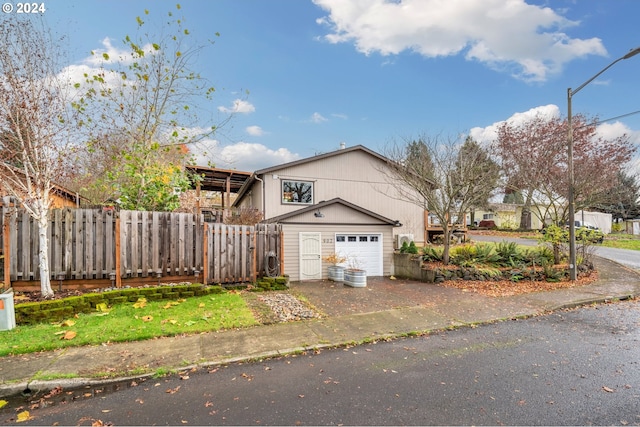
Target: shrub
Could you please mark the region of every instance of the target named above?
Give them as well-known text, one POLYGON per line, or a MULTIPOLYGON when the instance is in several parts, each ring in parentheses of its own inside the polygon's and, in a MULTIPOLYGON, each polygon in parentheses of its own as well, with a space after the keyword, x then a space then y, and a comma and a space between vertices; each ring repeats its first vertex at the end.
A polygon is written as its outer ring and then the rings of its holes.
POLYGON ((423 253, 422 257, 423 261, 427 262, 442 261, 443 253, 444 248, 440 247, 426 246, 423 249, 423 253))
POLYGON ((499 258, 498 262, 502 265, 510 266, 514 266, 522 264, 523 258, 523 253, 518 247, 517 243, 513 242, 508 242, 504 241, 495 244, 495 253, 499 258))
POLYGON ((451 263, 460 266, 471 266, 479 264, 492 266, 499 265, 499 257, 494 250, 493 245, 487 244, 475 244, 477 245, 465 244, 467 245, 458 246, 452 249, 451 254, 451 263))
POLYGON ((476 246, 469 244, 458 246, 451 249, 450 258, 450 263, 461 266, 466 266, 474 264, 476 256, 476 246))
POLYGON ((414 241, 412 241, 408 243, 404 241, 400 249, 400 253, 417 254, 419 253, 418 249, 414 241))
POLYGON ((480 244, 475 246, 476 252, 475 259, 478 263, 488 265, 498 265, 500 261, 500 256, 494 251, 494 245, 486 244, 480 244))
POLYGON ((479 274, 488 279, 493 280, 499 280, 502 276, 502 271, 496 268, 486 267, 479 267, 475 269, 479 274))
POLYGON ((602 243, 604 239, 604 234, 601 230, 590 229, 585 227, 581 227, 576 229, 576 240, 581 242, 585 244, 592 243, 602 243))
POLYGON ((543 267, 546 280, 546 281, 551 282, 557 282, 561 280, 564 276, 565 275, 565 271, 554 268, 554 266, 550 265, 546 265, 543 267))
POLYGON ((540 246, 531 250, 527 249, 524 254, 525 261, 529 264, 534 264, 543 266, 548 265, 553 265, 554 261, 554 253, 552 249, 547 246, 540 246))

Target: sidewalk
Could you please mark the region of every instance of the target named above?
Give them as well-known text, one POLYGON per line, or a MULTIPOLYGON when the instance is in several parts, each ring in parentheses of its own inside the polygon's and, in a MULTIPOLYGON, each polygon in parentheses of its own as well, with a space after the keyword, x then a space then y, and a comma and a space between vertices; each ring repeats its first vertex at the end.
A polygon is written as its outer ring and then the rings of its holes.
POLYGON ((160 369, 178 370, 281 355, 302 350, 336 346, 415 333, 423 333, 514 318, 531 316, 558 309, 586 304, 640 296, 640 272, 634 271, 608 260, 597 258, 595 263, 600 276, 596 282, 582 287, 508 297, 493 298, 431 284, 383 279, 372 279, 366 288, 348 288, 323 282, 314 284, 295 284, 291 287, 327 314, 325 318, 260 326, 250 328, 137 342, 88 347, 69 348, 57 351, 0 358, 0 398, 21 393, 25 390, 47 390, 59 386, 65 388, 104 383, 100 378, 110 376, 109 382, 128 377, 139 378, 136 372, 152 372, 160 369), (42 381, 38 378, 58 378, 54 380, 42 381))

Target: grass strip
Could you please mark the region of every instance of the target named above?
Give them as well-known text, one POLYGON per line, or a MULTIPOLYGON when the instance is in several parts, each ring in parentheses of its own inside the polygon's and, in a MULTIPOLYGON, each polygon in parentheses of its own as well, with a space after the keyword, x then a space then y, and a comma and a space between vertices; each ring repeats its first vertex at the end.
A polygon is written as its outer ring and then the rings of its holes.
POLYGON ((139 300, 135 302, 121 304, 88 314, 81 314, 59 323, 19 326, 9 331, 0 331, 0 356, 13 355, 52 350, 69 347, 107 343, 145 340, 163 336, 172 336, 251 326, 259 323, 239 293, 228 293, 209 295, 176 300, 165 299, 156 301, 139 300))

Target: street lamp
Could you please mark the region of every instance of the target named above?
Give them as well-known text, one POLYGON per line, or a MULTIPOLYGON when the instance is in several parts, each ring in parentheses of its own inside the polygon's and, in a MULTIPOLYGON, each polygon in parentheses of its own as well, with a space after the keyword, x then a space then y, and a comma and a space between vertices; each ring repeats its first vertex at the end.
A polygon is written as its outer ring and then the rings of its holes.
POLYGON ((640 47, 631 50, 623 56, 617 59, 596 74, 574 90, 567 88, 567 104, 568 112, 567 116, 568 126, 568 162, 569 184, 568 199, 569 207, 569 243, 570 259, 569 264, 570 280, 574 281, 577 279, 576 262, 575 219, 574 171, 573 156, 573 147, 574 143, 573 138, 572 115, 572 97, 578 92, 615 64, 621 61, 632 57, 640 53, 640 47))

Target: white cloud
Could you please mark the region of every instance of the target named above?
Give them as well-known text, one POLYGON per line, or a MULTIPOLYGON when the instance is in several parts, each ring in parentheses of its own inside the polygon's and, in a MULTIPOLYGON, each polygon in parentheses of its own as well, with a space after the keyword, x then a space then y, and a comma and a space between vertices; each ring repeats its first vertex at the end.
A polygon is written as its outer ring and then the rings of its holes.
POLYGON ((629 136, 630 140, 636 143, 640 143, 640 132, 635 131, 635 132, 622 122, 617 121, 612 123, 603 123, 597 126, 596 132, 596 136, 601 137, 604 139, 613 139, 621 136, 625 134, 629 136))
MULTIPOLYGON (((510 117, 503 121, 496 122, 483 128, 477 127, 471 129, 469 135, 480 144, 489 144, 496 140, 498 128, 506 122, 516 125, 524 123, 535 117, 541 117, 557 118, 561 116, 560 108, 552 103, 548 105, 536 107, 524 112, 517 112, 510 117)), ((625 124, 619 121, 609 123, 602 123, 597 126, 595 136, 603 138, 605 140, 611 140, 626 134, 629 138, 632 144, 640 148, 640 131, 631 129, 625 124)), ((636 165, 640 165, 640 153, 637 153, 636 159, 632 163, 636 165)))
POLYGON ((481 62, 494 69, 511 72, 514 77, 527 81, 544 81, 551 75, 559 72, 568 61, 589 55, 607 55, 606 50, 599 38, 583 39, 571 38, 564 32, 566 28, 579 25, 579 22, 569 20, 548 7, 527 4, 524 0, 371 0, 367 1, 313 0, 315 4, 327 11, 328 15, 316 21, 320 24, 327 26, 331 32, 324 37, 330 43, 354 43, 357 50, 367 55, 377 52, 384 56, 398 54, 406 50, 414 51, 426 57, 452 56, 463 53, 466 59, 481 62))
POLYGON ((255 106, 250 103, 244 100, 240 99, 233 100, 233 107, 229 108, 222 106, 218 107, 218 110, 224 113, 242 113, 246 114, 251 113, 255 111, 255 106))
POLYGON ((201 142, 196 146, 190 148, 195 157, 196 164, 206 166, 211 162, 217 167, 251 172, 260 169, 300 159, 298 154, 290 152, 288 149, 284 148, 273 150, 261 144, 242 142, 226 145, 222 145, 218 140, 207 140, 201 142))
POLYGON ((314 112, 311 117, 310 120, 311 122, 316 123, 320 123, 325 122, 328 120, 319 113, 318 112, 314 112))
POLYGON ((245 128, 245 130, 249 135, 254 136, 261 136, 265 133, 263 129, 259 126, 253 125, 254 126, 249 126, 245 128))
POLYGON ((497 138, 497 132, 499 127, 506 122, 516 126, 530 121, 534 117, 547 117, 552 118, 561 116, 559 107, 553 104, 536 107, 524 112, 517 112, 507 119, 503 121, 496 122, 484 128, 478 127, 472 128, 469 133, 473 139, 480 143, 489 143, 493 141, 497 138))
MULTIPOLYGON (((133 63, 134 59, 130 51, 118 48, 113 46, 109 37, 105 37, 101 42, 102 47, 93 50, 92 54, 75 64, 70 65, 64 68, 57 76, 68 83, 69 93, 72 99, 83 95, 87 89, 86 80, 92 78, 100 74, 104 81, 105 88, 125 88, 129 83, 122 79, 120 72, 125 67, 133 63), (77 88, 74 86, 79 83, 83 86, 77 88)), ((150 43, 142 47, 146 55, 152 55, 156 51, 150 43)))
MULTIPOLYGON (((121 49, 113 46, 109 37, 105 37, 101 42, 102 48, 95 49, 92 55, 83 60, 83 63, 92 66, 99 67, 105 64, 114 63, 120 63, 126 65, 133 63, 134 59, 129 50, 121 49)), ((155 52, 150 43, 143 47, 143 50, 146 54, 155 52)))

